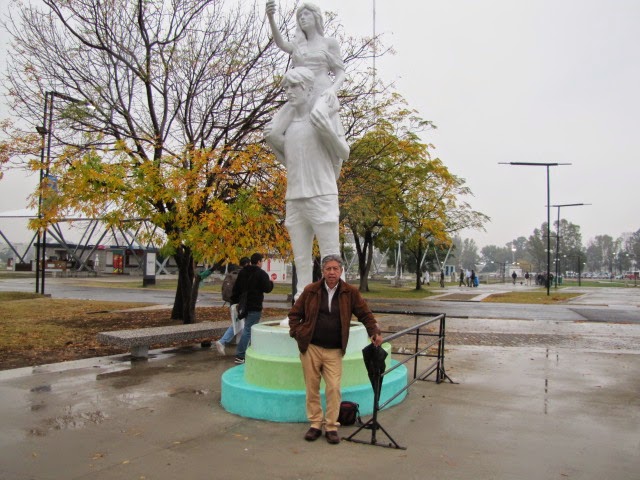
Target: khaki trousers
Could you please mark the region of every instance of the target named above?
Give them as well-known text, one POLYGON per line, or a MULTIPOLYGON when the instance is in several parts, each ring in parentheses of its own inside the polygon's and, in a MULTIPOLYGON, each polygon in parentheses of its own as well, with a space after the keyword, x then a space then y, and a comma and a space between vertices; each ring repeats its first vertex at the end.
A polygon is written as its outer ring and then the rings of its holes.
POLYGON ((306 388, 306 413, 312 428, 322 429, 322 424, 325 423, 325 431, 337 431, 339 424, 337 420, 341 401, 341 393, 340 389, 342 370, 342 349, 327 349, 311 344, 306 352, 300 355, 306 388), (325 383, 326 414, 323 416, 320 391, 321 378, 325 383))

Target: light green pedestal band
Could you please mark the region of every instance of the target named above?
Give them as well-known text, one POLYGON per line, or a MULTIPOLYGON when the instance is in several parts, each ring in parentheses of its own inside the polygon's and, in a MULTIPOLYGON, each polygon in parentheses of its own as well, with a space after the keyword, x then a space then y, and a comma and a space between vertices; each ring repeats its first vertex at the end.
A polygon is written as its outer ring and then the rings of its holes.
MULTIPOLYGON (((227 370, 222 377, 221 404, 229 412, 245 417, 280 422, 307 422, 306 411, 305 387, 297 343, 289 335, 289 329, 276 321, 260 323, 252 327, 251 347, 246 351, 245 364, 227 370)), ((370 343, 365 327, 359 323, 352 323, 349 334, 349 340, 346 354, 343 359, 343 371, 341 385, 342 399, 359 403, 361 415, 370 415, 373 411, 373 391, 362 356, 362 349, 370 343)), ((381 394, 380 405, 392 397, 407 385, 407 370, 403 365, 384 377, 381 394)), ((406 390, 393 399, 389 406, 399 404, 406 396, 406 390)), ((388 355, 387 360, 387 368, 397 363, 388 355)), ((325 404, 324 393, 324 383, 321 387, 323 409, 325 404)), ((384 343, 383 348, 390 354, 391 346, 384 343)))

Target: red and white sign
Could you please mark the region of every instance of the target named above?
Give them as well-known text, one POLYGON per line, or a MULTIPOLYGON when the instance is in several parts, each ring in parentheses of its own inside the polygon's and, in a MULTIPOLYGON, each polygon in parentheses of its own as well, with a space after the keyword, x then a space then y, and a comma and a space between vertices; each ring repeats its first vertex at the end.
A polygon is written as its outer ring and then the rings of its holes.
POLYGON ((285 262, 281 260, 277 259, 272 259, 268 258, 263 261, 262 267, 269 275, 272 281, 277 282, 283 282, 287 281, 286 266, 285 262))

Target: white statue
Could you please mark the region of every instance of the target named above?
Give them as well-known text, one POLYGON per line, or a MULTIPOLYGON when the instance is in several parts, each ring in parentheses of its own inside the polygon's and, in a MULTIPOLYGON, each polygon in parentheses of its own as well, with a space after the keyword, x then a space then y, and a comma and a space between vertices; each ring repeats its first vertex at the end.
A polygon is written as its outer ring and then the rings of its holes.
MULTIPOLYGON (((330 115, 338 112, 339 106, 337 94, 345 79, 344 67, 338 42, 335 38, 324 36, 324 28, 321 10, 315 5, 308 3, 302 3, 296 12, 297 27, 294 42, 285 41, 277 27, 274 17, 276 9, 275 0, 267 0, 266 11, 274 41, 279 48, 290 55, 292 67, 306 67, 312 70, 315 75, 314 93, 312 99, 315 109, 321 109, 330 115)), ((277 113, 272 122, 274 130, 284 131, 290 120, 292 113, 292 109, 286 105, 277 113)))
POLYGON ((344 131, 338 115, 339 105, 336 93, 344 79, 344 69, 337 40, 323 36, 322 17, 319 9, 307 3, 302 4, 296 12, 298 31, 294 42, 286 42, 277 29, 273 16, 275 12, 274 0, 268 0, 267 13, 276 45, 292 55, 293 68, 286 73, 282 82, 288 101, 265 129, 265 139, 287 170, 286 213, 285 223, 291 239, 297 275, 296 298, 301 294, 304 287, 312 282, 312 249, 314 234, 318 241, 321 257, 331 254, 339 254, 339 211, 337 181, 343 161, 348 159, 349 147, 344 138, 344 131))

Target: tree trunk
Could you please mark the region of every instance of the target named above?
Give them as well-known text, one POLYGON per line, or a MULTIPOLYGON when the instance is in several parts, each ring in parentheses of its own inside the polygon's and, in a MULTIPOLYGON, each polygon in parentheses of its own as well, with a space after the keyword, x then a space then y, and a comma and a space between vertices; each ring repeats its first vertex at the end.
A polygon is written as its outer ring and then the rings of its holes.
POLYGON ((373 255, 373 236, 371 232, 367 231, 364 236, 363 242, 361 243, 359 238, 354 233, 354 237, 356 245, 356 250, 358 257, 358 270, 360 278, 359 287, 359 291, 364 293, 369 291, 368 282, 368 276, 371 267, 373 255))
POLYGON ((420 241, 417 251, 414 256, 416 260, 416 290, 418 291, 422 289, 422 266, 420 263, 423 254, 422 243, 420 241))
POLYGON ((178 283, 176 289, 176 293, 171 318, 177 320, 182 320, 184 324, 195 323, 195 305, 197 298, 198 290, 194 288, 195 276, 195 271, 192 253, 190 248, 185 246, 180 246, 174 256, 178 267, 178 283))

